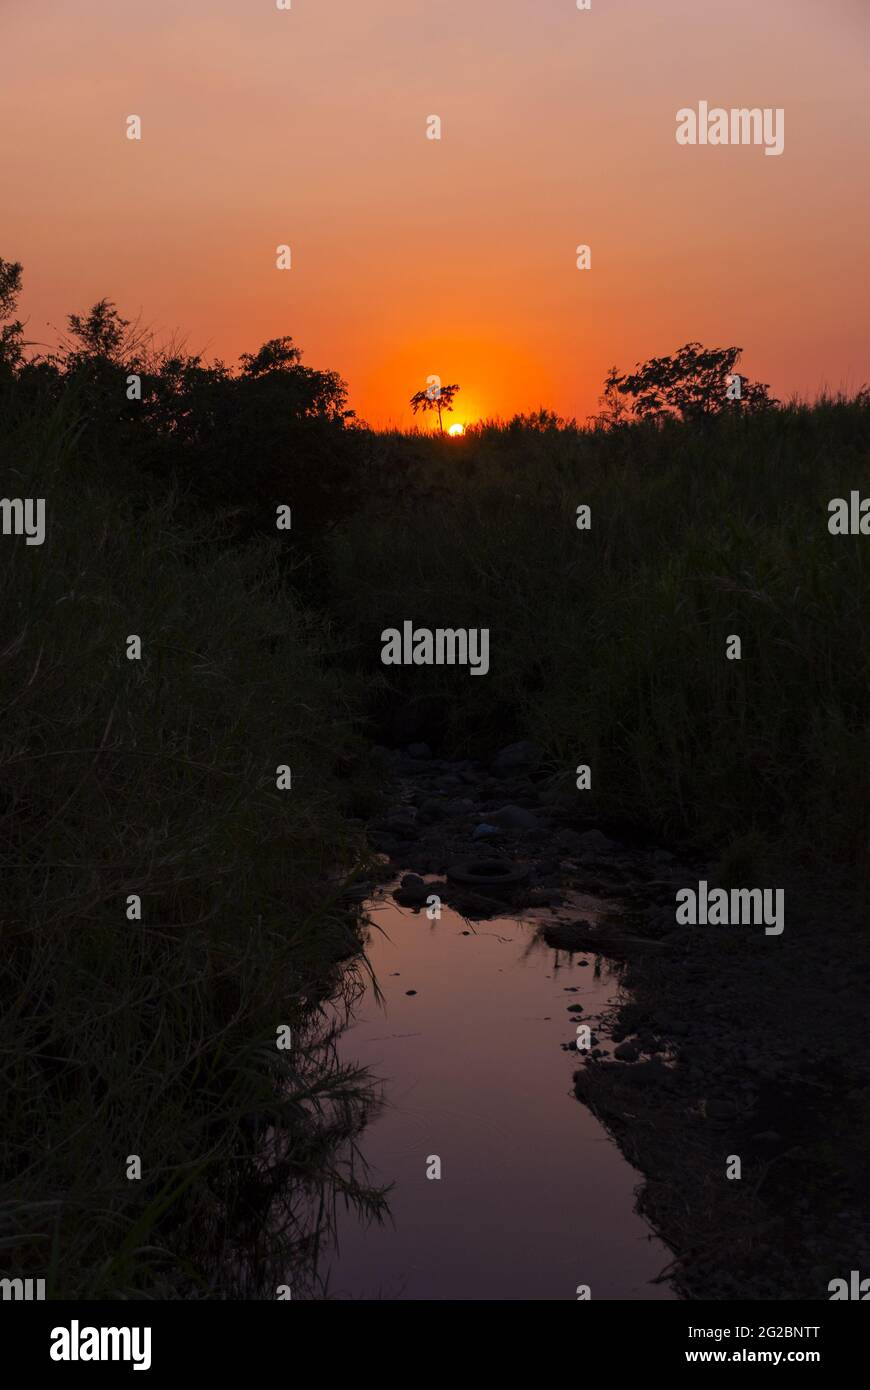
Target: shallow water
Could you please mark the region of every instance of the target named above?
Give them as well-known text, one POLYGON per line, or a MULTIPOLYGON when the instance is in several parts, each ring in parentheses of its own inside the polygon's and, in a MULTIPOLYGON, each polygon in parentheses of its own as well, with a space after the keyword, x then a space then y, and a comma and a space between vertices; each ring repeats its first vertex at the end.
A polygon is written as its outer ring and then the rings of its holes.
MULTIPOLYGON (((384 1082, 385 1105, 363 1134, 360 1144, 374 1183, 395 1183, 389 1199, 392 1220, 365 1230, 351 1212, 339 1212, 336 1242, 324 1261, 332 1297, 407 1299, 577 1299, 577 1285, 589 1284, 592 1299, 661 1299, 674 1297, 667 1285, 650 1283, 670 1261, 670 1254, 634 1210, 634 1190, 640 1180, 595 1118, 573 1095, 572 1077, 580 1059, 560 1046, 575 1039, 577 1022, 592 1022, 619 992, 616 976, 599 956, 557 953, 535 938, 535 915, 470 923, 444 905, 440 922, 402 908, 383 896, 368 906, 371 922, 366 949, 385 999, 382 1009, 369 987, 339 1045, 344 1060, 367 1066, 384 1082), (441 1180, 426 1178, 433 1155, 441 1160, 441 1180), (581 1016, 566 1012, 572 1003, 584 1006, 581 1016)), ((573 915, 593 916, 588 902, 573 902, 573 915)))

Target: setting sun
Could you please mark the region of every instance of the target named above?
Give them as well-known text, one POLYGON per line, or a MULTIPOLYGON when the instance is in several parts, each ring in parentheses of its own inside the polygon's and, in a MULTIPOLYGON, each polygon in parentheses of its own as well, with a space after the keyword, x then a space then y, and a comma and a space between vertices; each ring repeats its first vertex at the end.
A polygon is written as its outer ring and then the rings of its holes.
POLYGON ((448 433, 452 436, 460 436, 464 434, 465 430, 464 426, 460 423, 454 423, 449 429, 448 433))

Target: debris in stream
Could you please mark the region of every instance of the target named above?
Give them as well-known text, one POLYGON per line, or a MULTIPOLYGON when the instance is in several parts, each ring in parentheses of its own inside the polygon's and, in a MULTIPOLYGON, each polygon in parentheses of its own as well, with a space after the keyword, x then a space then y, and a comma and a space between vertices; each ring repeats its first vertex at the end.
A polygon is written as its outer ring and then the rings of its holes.
POLYGON ((612 922, 593 924, 583 919, 572 922, 557 922, 540 927, 540 935, 548 945, 554 949, 570 952, 593 952, 613 956, 624 956, 643 949, 667 949, 666 943, 627 933, 612 922))
POLYGON ((510 888, 525 882, 529 875, 529 865, 517 864, 505 859, 488 858, 462 860, 448 865, 447 878, 461 884, 498 892, 505 888, 510 888))

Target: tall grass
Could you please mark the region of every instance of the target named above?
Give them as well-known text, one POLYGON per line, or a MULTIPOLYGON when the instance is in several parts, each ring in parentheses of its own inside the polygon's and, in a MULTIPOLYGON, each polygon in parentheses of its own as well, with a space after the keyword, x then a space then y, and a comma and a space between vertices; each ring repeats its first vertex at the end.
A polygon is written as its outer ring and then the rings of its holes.
POLYGON ((490 674, 476 679, 460 668, 388 669, 395 699, 443 708, 448 743, 476 753, 515 733, 531 734, 546 750, 551 770, 579 809, 637 821, 660 832, 724 841, 755 833, 797 851, 868 866, 870 721, 868 717, 870 540, 829 535, 827 503, 855 488, 870 496, 867 395, 853 401, 831 400, 708 423, 609 432, 486 426, 457 441, 406 439, 407 468, 394 501, 377 504, 342 528, 332 544, 332 604, 352 634, 359 664, 379 671, 380 631, 408 619, 427 627, 490 627, 490 674), (592 767, 593 795, 574 791, 573 769, 582 762, 592 767), (581 503, 592 507, 591 531, 578 531, 574 518, 581 503), (726 661, 726 638, 742 638, 742 661, 726 661))
POLYGON ((8 418, 0 433, 3 495, 47 499, 47 539, 41 548, 11 536, 0 538, 0 871, 0 1084, 4 1095, 0 1147, 0 1267, 47 1278, 50 1296, 190 1296, 227 1292, 243 1265, 232 1223, 261 1202, 264 1176, 253 1132, 281 1134, 280 1160, 299 1242, 308 1240, 303 1195, 319 1200, 323 1183, 376 1213, 380 1201, 361 1181, 352 1141, 370 1102, 366 1079, 341 1065, 311 1010, 321 997, 354 987, 336 963, 354 952, 355 932, 340 903, 341 877, 358 861, 362 848, 347 826, 349 777, 361 754, 352 687, 326 669, 333 641, 323 622, 300 610, 264 544, 240 551, 180 523, 177 498, 154 503, 115 488, 113 476, 86 471, 76 451, 77 419, 68 399, 36 421, 8 418), (295 1030, 292 1050, 278 1051, 275 1030, 283 1023, 295 1030), (292 791, 275 787, 280 763, 292 768, 292 791), (127 660, 127 637, 142 637, 142 660, 127 660), (141 898, 142 921, 127 919, 130 895, 141 898), (131 1155, 141 1157, 142 1179, 127 1177, 131 1155))

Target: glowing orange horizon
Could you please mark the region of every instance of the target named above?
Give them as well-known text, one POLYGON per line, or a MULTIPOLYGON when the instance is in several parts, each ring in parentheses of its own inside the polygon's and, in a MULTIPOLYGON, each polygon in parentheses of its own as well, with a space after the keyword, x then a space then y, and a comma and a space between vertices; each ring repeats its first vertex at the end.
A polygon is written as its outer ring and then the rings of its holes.
POLYGON ((336 0, 328 7, 239 6, 238 0, 157 0, 144 9, 98 0, 50 8, 5 0, 2 25, 6 61, 0 97, 0 161, 5 193, 0 255, 24 263, 28 337, 52 345, 68 312, 82 312, 104 295, 166 337, 178 331, 191 349, 232 363, 270 337, 291 333, 309 367, 336 369, 349 384, 350 405, 374 427, 412 427, 411 397, 433 373, 461 386, 452 418, 467 422, 548 408, 582 422, 595 411, 606 373, 698 339, 712 346, 743 345, 745 374, 769 382, 778 397, 860 385, 870 377, 865 328, 869 310, 865 258, 870 202, 864 171, 867 123, 862 52, 870 29, 866 8, 854 0, 767 0, 761 22, 757 0, 737 0, 726 10, 674 0, 626 0, 618 6, 531 6, 524 0, 469 7, 466 0, 443 0, 433 29, 430 6, 399 0, 336 0), (786 136, 782 157, 769 160, 759 148, 682 148, 675 140, 675 112, 700 101, 784 108, 786 136), (142 119, 142 140, 127 140, 124 121, 134 112, 142 119), (276 247, 292 247, 292 269, 276 270, 276 247), (591 270, 577 270, 576 246, 591 246, 591 270), (440 141, 425 137, 432 112, 443 120, 440 141))

